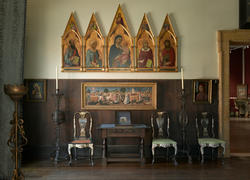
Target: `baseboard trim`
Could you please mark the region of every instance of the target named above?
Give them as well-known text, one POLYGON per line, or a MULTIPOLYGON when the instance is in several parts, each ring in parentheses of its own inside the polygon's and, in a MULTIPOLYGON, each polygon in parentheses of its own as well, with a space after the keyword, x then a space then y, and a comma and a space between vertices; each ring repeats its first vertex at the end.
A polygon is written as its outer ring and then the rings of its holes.
POLYGON ((230 156, 233 157, 250 157, 250 153, 230 153, 230 156))

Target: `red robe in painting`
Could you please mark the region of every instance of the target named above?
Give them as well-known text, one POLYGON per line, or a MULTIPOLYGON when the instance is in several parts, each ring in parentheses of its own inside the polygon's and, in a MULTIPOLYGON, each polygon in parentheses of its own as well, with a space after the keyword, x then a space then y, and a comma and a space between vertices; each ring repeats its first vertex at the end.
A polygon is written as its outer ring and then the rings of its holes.
POLYGON ((139 58, 138 65, 139 68, 150 68, 152 67, 153 57, 153 53, 151 49, 151 48, 144 49, 142 48, 139 54, 139 58))
POLYGON ((175 53, 173 48, 171 47, 169 48, 164 48, 161 53, 162 57, 161 62, 161 66, 174 66, 175 64, 175 53))

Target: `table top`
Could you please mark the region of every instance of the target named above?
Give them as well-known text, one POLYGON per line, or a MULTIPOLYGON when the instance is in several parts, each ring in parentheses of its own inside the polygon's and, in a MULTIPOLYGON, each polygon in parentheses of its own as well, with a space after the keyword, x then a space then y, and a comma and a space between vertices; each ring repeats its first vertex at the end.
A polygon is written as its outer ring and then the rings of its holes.
POLYGON ((125 129, 132 128, 141 128, 143 129, 148 128, 150 127, 144 124, 132 124, 128 125, 112 124, 102 124, 96 129, 120 129, 127 128, 125 129))

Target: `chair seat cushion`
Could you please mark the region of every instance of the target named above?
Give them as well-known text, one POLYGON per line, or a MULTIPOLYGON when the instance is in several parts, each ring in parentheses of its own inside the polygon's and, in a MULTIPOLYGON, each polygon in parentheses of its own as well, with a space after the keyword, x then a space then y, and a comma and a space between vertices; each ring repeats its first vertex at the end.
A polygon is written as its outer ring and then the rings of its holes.
POLYGON ((161 138, 159 139, 154 139, 152 140, 152 144, 169 144, 176 145, 177 144, 174 140, 166 138, 161 138))
POLYGON ((218 145, 219 144, 224 145, 225 143, 225 141, 220 139, 212 138, 198 138, 198 143, 202 145, 218 145))
POLYGON ((89 139, 80 139, 72 141, 72 144, 78 144, 91 143, 91 140, 89 139))

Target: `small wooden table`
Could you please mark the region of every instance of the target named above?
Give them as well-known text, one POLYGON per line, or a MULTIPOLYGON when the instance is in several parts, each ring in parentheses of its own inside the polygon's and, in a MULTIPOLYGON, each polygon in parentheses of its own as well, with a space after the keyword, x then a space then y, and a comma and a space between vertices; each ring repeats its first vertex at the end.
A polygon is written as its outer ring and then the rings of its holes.
POLYGON ((127 125, 109 124, 101 124, 99 128, 102 131, 101 134, 103 141, 103 152, 102 156, 104 160, 105 163, 109 162, 126 161, 139 161, 142 163, 144 163, 144 150, 143 152, 144 146, 144 142, 145 132, 146 128, 149 128, 144 124, 137 124, 127 125), (111 138, 128 137, 133 137, 140 138, 140 158, 132 158, 128 157, 122 158, 107 157, 107 149, 108 151, 107 144, 107 138, 111 138))

